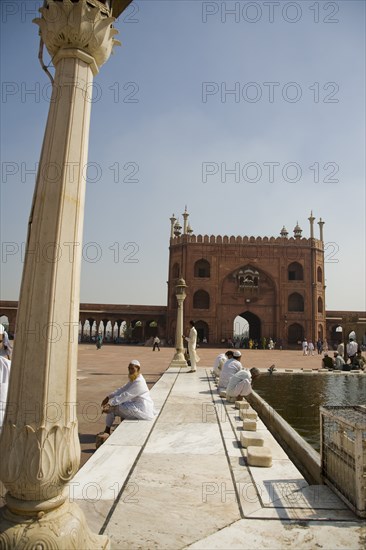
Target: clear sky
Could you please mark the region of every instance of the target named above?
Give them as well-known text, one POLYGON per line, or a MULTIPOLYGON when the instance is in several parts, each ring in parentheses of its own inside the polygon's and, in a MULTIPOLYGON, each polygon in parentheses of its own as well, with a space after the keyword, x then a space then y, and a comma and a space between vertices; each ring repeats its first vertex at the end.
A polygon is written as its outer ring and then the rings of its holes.
MULTIPOLYGON (((181 215, 187 204, 194 234, 277 236, 284 224, 291 235, 297 220, 308 238, 310 211, 325 221, 326 309, 365 310, 365 1, 221 2, 137 0, 116 23, 122 43, 94 80, 92 106, 84 233, 81 296, 83 302, 165 305, 171 214, 181 215)), ((41 1, 0 1, 1 12, 1 299, 18 300, 23 263, 22 254, 35 180, 34 168, 39 158, 49 104, 50 84, 38 61, 38 27, 32 23, 41 1)))

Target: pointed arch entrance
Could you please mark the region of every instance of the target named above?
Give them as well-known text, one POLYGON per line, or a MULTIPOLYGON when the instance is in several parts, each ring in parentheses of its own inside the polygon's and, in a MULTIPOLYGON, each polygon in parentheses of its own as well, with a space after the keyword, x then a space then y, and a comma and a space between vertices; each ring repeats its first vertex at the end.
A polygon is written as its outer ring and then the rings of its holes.
POLYGON ((245 312, 241 313, 240 312, 239 316, 246 320, 249 325, 249 339, 255 340, 259 341, 261 337, 261 321, 259 317, 253 313, 248 311, 245 312))

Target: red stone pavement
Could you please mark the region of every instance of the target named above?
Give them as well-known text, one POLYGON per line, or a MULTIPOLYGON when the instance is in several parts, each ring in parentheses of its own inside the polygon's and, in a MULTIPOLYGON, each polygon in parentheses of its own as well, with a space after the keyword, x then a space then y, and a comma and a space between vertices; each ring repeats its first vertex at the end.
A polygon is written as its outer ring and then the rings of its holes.
MULTIPOLYGON (((100 403, 106 395, 127 382, 127 367, 130 360, 135 359, 140 360, 142 372, 149 386, 151 388, 169 366, 175 352, 174 348, 163 348, 159 351, 152 352, 152 348, 143 346, 109 345, 103 345, 101 349, 97 350, 95 344, 80 344, 79 348, 78 365, 78 385, 77 389, 79 430, 82 451, 81 460, 82 466, 95 450, 95 435, 104 429, 105 416, 101 414, 100 403)), ((319 368, 321 364, 321 355, 303 356, 302 351, 272 350, 242 350, 242 364, 248 368, 256 367, 264 371, 271 365, 275 364, 276 368, 283 369, 319 368)), ((200 358, 199 367, 212 367, 215 357, 226 349, 202 347, 198 351, 200 358)))

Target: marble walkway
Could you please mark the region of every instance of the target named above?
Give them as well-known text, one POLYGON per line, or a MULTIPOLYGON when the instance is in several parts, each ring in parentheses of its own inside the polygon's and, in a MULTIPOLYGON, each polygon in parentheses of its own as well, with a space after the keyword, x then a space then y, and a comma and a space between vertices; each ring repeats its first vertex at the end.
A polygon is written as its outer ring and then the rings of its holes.
POLYGON ((257 428, 272 452, 273 464, 271 468, 248 467, 246 463, 246 450, 241 448, 240 441, 242 422, 234 405, 219 397, 210 375, 210 369, 200 367, 196 373, 188 374, 186 370, 168 369, 151 390, 158 414, 152 422, 126 421, 119 425, 109 438, 78 472, 69 487, 70 498, 77 501, 82 508, 92 530, 109 535, 112 549, 214 549, 219 548, 248 549, 364 549, 366 545, 366 527, 326 485, 310 487, 260 420, 257 428))

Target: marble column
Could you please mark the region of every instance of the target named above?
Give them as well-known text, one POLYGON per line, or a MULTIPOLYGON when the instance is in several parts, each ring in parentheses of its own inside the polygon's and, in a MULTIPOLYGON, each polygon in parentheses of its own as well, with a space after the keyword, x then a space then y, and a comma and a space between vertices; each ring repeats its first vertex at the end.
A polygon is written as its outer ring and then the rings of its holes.
POLYGON ((176 290, 176 296, 178 304, 177 313, 176 338, 175 342, 176 352, 170 365, 170 367, 180 367, 180 368, 188 366, 184 356, 183 337, 183 304, 186 297, 185 289, 186 285, 184 279, 178 279, 176 290))
POLYGON ((117 339, 121 338, 120 337, 121 326, 123 321, 118 320, 117 323, 118 330, 117 333, 117 339))
POLYGON ((108 547, 108 538, 91 533, 80 509, 69 498, 66 486, 78 470, 80 455, 76 409, 76 379, 80 292, 80 275, 85 185, 83 169, 87 162, 92 83, 100 65, 107 61, 116 42, 113 36, 118 32, 111 26, 114 21, 102 8, 84 0, 77 2, 48 0, 47 5, 39 10, 43 16, 34 21, 40 28, 40 33, 55 66, 55 77, 28 228, 27 245, 17 319, 17 339, 13 357, 7 409, 0 441, 1 454, 0 477, 7 490, 5 510, 1 519, 0 548, 38 548, 87 549, 108 547))

